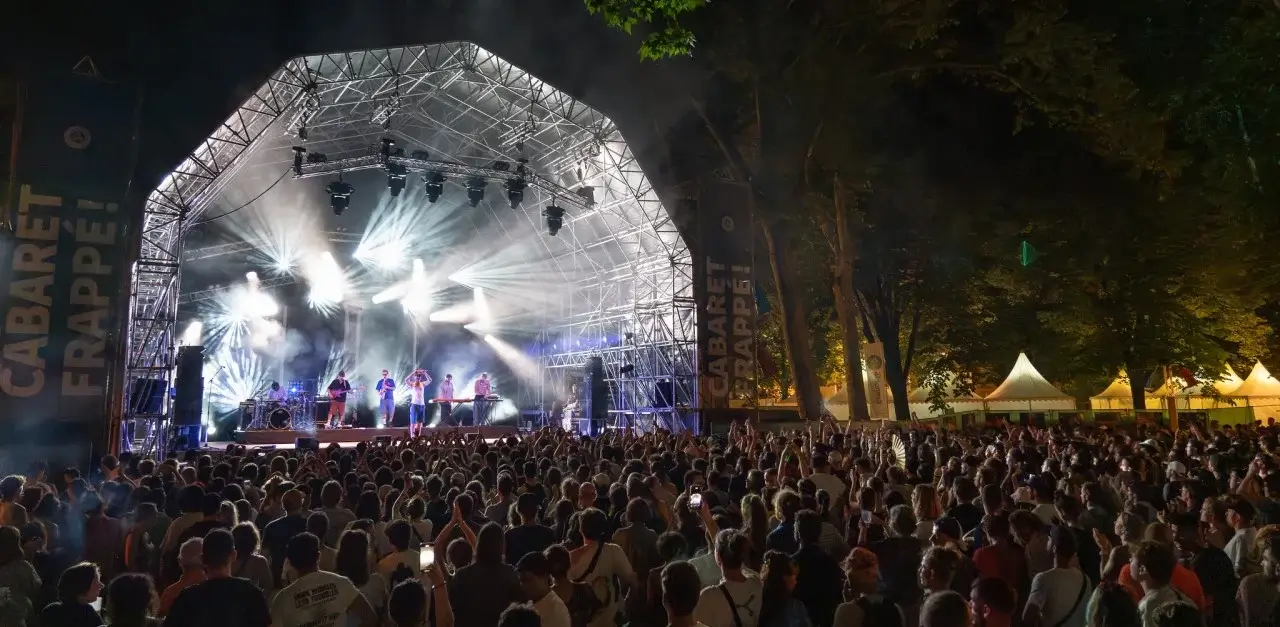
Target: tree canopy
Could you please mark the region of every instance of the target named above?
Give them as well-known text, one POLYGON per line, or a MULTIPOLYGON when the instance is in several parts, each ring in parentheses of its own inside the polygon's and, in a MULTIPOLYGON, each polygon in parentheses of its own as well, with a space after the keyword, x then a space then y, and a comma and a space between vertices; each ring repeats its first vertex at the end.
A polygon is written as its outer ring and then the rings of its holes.
MULTIPOLYGON (((822 232, 830 245, 781 250, 798 266, 790 271, 833 286, 778 291, 779 326, 789 357, 817 354, 820 364, 788 368, 798 396, 813 395, 818 381, 840 376, 822 351, 859 335, 883 342, 893 396, 904 400, 909 380, 939 382, 941 372, 963 372, 965 381, 998 381, 1019 351, 1030 352, 1048 377, 1082 392, 1123 368, 1136 378, 1172 366, 1213 378, 1223 365, 1280 356, 1272 326, 1280 322, 1280 295, 1273 272, 1280 221, 1275 190, 1280 171, 1280 8, 1260 0, 1102 2, 1098 0, 813 0, 808 2, 641 0, 587 0, 587 7, 621 30, 644 29, 639 55, 652 60, 690 54, 716 76, 712 96, 696 104, 726 163, 752 182, 759 209, 780 233, 822 232), (852 332, 835 336, 829 325, 803 326, 803 320, 837 320, 852 332), (850 230, 847 243, 831 236, 838 223, 850 230)), ((905 400, 895 410, 905 419, 905 400)))

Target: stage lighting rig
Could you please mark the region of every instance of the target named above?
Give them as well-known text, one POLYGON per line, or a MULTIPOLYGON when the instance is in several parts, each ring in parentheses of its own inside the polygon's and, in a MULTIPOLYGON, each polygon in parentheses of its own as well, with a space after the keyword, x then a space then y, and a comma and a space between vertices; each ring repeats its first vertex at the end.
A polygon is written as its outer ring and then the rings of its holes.
POLYGON ((307 155, 307 150, 303 147, 296 146, 292 148, 294 153, 293 164, 293 170, 296 176, 301 176, 303 163, 307 155))
MULTIPOLYGON (((516 172, 516 178, 510 179, 504 184, 510 204, 513 209, 517 208, 523 201, 524 195, 524 190, 528 187, 525 178, 528 172, 527 166, 528 160, 523 158, 519 160, 516 172)), ((505 171, 501 168, 494 168, 505 171)))
POLYGON ((595 204, 594 190, 595 188, 591 186, 583 186, 573 192, 589 207, 593 207, 595 204))
POLYGON ((395 146, 395 139, 388 137, 381 138, 381 146, 380 153, 384 161, 384 162, 392 156, 392 153, 395 146))
POLYGON ((405 187, 408 171, 404 165, 394 163, 386 165, 387 177, 387 183, 392 197, 398 197, 405 187))
POLYGON ((500 172, 506 172, 510 170, 510 164, 505 161, 496 161, 493 165, 493 169, 500 172))
POLYGON ((549 236, 556 236, 559 231, 563 226, 563 222, 565 214, 565 210, 559 206, 553 205, 547 205, 541 214, 544 216, 549 236))
POLYGON ((328 160, 327 155, 323 153, 313 152, 308 152, 306 159, 307 164, 313 164, 326 163, 328 160))
POLYGON ((342 214, 349 205, 351 195, 354 193, 354 187, 340 178, 330 183, 325 188, 330 197, 330 204, 335 216, 341 216, 342 214))
POLYGON ((428 150, 422 149, 415 149, 410 154, 410 158, 421 161, 426 161, 430 160, 430 154, 428 150))
POLYGON ((527 186, 527 184, 523 178, 517 178, 506 181, 504 185, 511 208, 516 209, 523 201, 524 195, 524 191, 527 186))
POLYGON ((476 207, 484 198, 487 182, 485 178, 478 176, 470 177, 466 182, 466 187, 468 200, 471 207, 476 207))
POLYGON ((430 203, 437 202, 443 191, 443 185, 446 180, 444 174, 437 171, 423 172, 423 178, 424 186, 427 198, 430 203))

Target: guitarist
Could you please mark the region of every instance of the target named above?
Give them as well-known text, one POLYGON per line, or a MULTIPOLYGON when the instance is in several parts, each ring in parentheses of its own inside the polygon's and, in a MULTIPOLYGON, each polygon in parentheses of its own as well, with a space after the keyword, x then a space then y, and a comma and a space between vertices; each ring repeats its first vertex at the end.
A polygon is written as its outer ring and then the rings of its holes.
POLYGON ((328 391, 330 399, 329 417, 329 424, 330 428, 337 428, 341 425, 345 416, 345 407, 348 394, 352 389, 349 381, 346 379, 344 371, 339 371, 337 377, 329 384, 328 391))

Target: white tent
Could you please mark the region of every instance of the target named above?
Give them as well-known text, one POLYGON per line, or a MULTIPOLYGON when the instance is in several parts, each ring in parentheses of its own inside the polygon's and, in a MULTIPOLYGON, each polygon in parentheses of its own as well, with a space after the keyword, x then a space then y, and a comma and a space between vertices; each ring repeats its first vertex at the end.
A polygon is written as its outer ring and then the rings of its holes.
POLYGON ((1226 396, 1235 399, 1243 399, 1243 403, 1254 409, 1254 419, 1280 418, 1280 381, 1273 377, 1261 363, 1257 362, 1247 378, 1234 390, 1226 396))
POLYGON ((1244 382, 1229 364, 1224 364, 1223 371, 1217 380, 1210 382, 1205 382, 1183 389, 1177 393, 1177 405, 1179 409, 1198 410, 1240 406, 1244 406, 1244 400, 1237 401, 1234 405, 1221 397, 1228 397, 1240 387, 1244 382), (1217 394, 1205 394, 1209 385, 1217 394))
POLYGON ((1056 388, 1043 377, 1030 362, 1025 353, 1020 353, 1012 370, 1003 382, 990 394, 984 399, 988 411, 1045 411, 1058 410, 1071 411, 1076 409, 1075 400, 1056 388))
MULTIPOLYGON (((947 373, 943 400, 950 408, 952 413, 961 413, 981 411, 984 409, 982 398, 973 393, 965 394, 957 394, 954 373, 947 373)), ((922 386, 917 388, 908 395, 908 400, 911 412, 919 418, 935 417, 943 413, 931 409, 932 404, 929 397, 931 391, 928 387, 922 386)))
POLYGON ((1128 375, 1125 371, 1121 370, 1115 379, 1106 389, 1090 398, 1090 407, 1095 410, 1133 410, 1132 389, 1128 375))

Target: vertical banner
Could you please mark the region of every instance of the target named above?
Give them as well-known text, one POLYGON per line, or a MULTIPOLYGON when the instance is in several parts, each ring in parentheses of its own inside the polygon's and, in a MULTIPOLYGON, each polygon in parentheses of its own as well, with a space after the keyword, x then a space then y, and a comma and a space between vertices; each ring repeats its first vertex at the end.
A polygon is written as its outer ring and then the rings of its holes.
POLYGON ((126 198, 134 154, 137 96, 134 88, 68 72, 39 76, 23 83, 19 103, 15 165, 5 208, 7 225, 0 241, 0 283, 3 287, 0 316, 0 432, 23 439, 15 444, 44 441, 91 443, 101 441, 108 428, 108 388, 122 333, 121 306, 129 291, 125 287, 128 242, 126 198))
POLYGON ((753 256, 753 230, 747 186, 730 181, 716 179, 704 184, 699 199, 698 212, 701 255, 695 260, 696 286, 695 293, 698 300, 698 318, 700 369, 702 374, 701 407, 707 409, 755 406, 757 401, 755 266, 753 256))
POLYGON ((866 392, 870 418, 877 420, 886 420, 892 418, 891 403, 886 378, 883 344, 877 342, 866 345, 865 350, 866 392))

